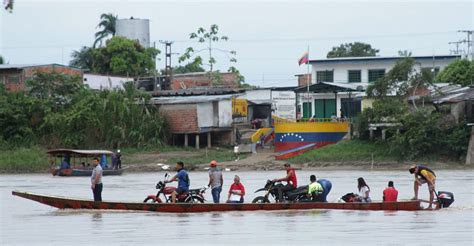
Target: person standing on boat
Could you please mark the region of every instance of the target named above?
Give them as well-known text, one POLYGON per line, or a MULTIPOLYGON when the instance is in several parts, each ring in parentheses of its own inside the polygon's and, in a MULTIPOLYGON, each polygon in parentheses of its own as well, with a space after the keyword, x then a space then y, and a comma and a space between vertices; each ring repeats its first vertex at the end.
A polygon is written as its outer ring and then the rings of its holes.
POLYGON ((279 182, 283 181, 287 182, 287 184, 278 188, 278 193, 279 197, 278 198, 280 202, 283 200, 283 194, 286 192, 293 190, 297 188, 297 178, 295 170, 289 163, 284 164, 284 165, 286 172, 287 175, 285 177, 277 179, 273 179, 273 182, 279 182))
POLYGON ((91 188, 93 192, 94 200, 95 201, 102 201, 102 192, 103 188, 102 179, 103 170, 101 166, 98 158, 94 158, 92 162, 94 167, 92 171, 91 180, 91 188))
POLYGON ((414 196, 411 200, 418 200, 418 195, 419 187, 423 184, 428 184, 429 192, 430 195, 429 206, 428 208, 432 208, 432 204, 434 199, 435 191, 435 186, 436 176, 434 172, 430 169, 424 166, 419 165, 415 165, 410 168, 409 171, 412 175, 413 173, 415 178, 414 185, 414 196))
POLYGON ((235 175, 234 179, 234 183, 231 185, 229 190, 227 203, 243 203, 244 201, 245 189, 243 185, 240 181, 240 177, 236 175, 235 175))
POLYGON ((357 201, 362 202, 371 202, 370 193, 370 188, 362 177, 361 177, 359 178, 358 179, 358 188, 359 192, 357 196, 357 201))
POLYGON ((389 181, 388 183, 388 187, 383 191, 383 201, 386 202, 395 202, 397 201, 398 193, 397 189, 394 188, 394 184, 393 181, 389 181))
POLYGON ((213 198, 213 202, 216 203, 220 203, 220 195, 222 191, 223 179, 222 170, 218 168, 217 167, 217 161, 214 160, 210 162, 209 177, 209 182, 208 186, 212 187, 211 188, 211 193, 213 198))
POLYGON ((121 153, 120 149, 118 149, 116 154, 117 168, 120 169, 121 169, 121 163, 122 165, 121 157, 121 153))
POLYGON ((177 173, 174 177, 167 181, 165 181, 165 183, 169 183, 171 182, 178 181, 178 186, 175 191, 171 193, 172 199, 172 203, 176 203, 176 200, 178 196, 189 191, 190 181, 187 171, 184 168, 184 163, 180 161, 176 162, 176 167, 177 173))

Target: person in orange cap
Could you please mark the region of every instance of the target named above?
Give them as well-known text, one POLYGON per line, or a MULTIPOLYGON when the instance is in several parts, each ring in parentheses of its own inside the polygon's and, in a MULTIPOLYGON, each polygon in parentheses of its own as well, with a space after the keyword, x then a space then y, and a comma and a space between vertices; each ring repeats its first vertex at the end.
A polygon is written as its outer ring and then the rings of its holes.
POLYGON ((209 182, 208 186, 212 187, 211 188, 211 193, 213 198, 213 202, 215 203, 219 203, 220 201, 220 194, 222 190, 223 183, 223 179, 222 170, 217 167, 217 161, 213 160, 210 162, 209 177, 209 182))

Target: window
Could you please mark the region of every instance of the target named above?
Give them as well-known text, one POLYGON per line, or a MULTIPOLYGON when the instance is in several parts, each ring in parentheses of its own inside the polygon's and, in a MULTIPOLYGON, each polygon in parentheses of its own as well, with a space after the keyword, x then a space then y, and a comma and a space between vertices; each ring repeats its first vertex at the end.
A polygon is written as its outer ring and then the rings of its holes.
POLYGON ((348 82, 351 83, 360 83, 361 81, 361 70, 349 70, 348 73, 348 82))
POLYGON ((6 80, 7 83, 12 84, 18 84, 20 83, 20 79, 19 75, 7 75, 6 80))
POLYGON ((377 81, 377 80, 385 75, 385 69, 373 69, 368 71, 368 82, 371 83, 377 81))
POLYGON ((317 81, 315 82, 334 82, 334 72, 331 70, 328 70, 324 71, 317 71, 316 73, 317 81))

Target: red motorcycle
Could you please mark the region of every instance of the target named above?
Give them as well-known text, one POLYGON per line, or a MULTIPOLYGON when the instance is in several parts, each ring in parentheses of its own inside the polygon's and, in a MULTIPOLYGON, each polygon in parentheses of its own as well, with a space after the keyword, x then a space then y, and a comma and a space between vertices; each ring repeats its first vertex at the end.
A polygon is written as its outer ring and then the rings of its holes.
MULTIPOLYGON (((171 195, 176 189, 176 187, 166 186, 166 182, 160 181, 156 184, 156 188, 158 191, 156 195, 148 195, 143 202, 146 203, 164 203, 162 202, 171 203, 172 201, 171 195), (162 200, 160 196, 164 198, 162 200)), ((205 199, 204 198, 204 194, 207 188, 208 187, 204 187, 199 189, 191 189, 187 192, 181 194, 177 196, 177 203, 204 203, 205 199)), ((166 172, 165 177, 165 181, 170 176, 166 172)))

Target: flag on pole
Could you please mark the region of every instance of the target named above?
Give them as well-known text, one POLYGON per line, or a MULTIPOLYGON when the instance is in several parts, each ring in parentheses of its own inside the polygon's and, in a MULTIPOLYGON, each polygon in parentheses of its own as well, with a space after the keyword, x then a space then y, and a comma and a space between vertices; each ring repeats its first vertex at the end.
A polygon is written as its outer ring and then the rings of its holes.
POLYGON ((304 53, 302 57, 298 60, 298 63, 299 65, 306 64, 309 62, 309 53, 308 51, 304 53))

